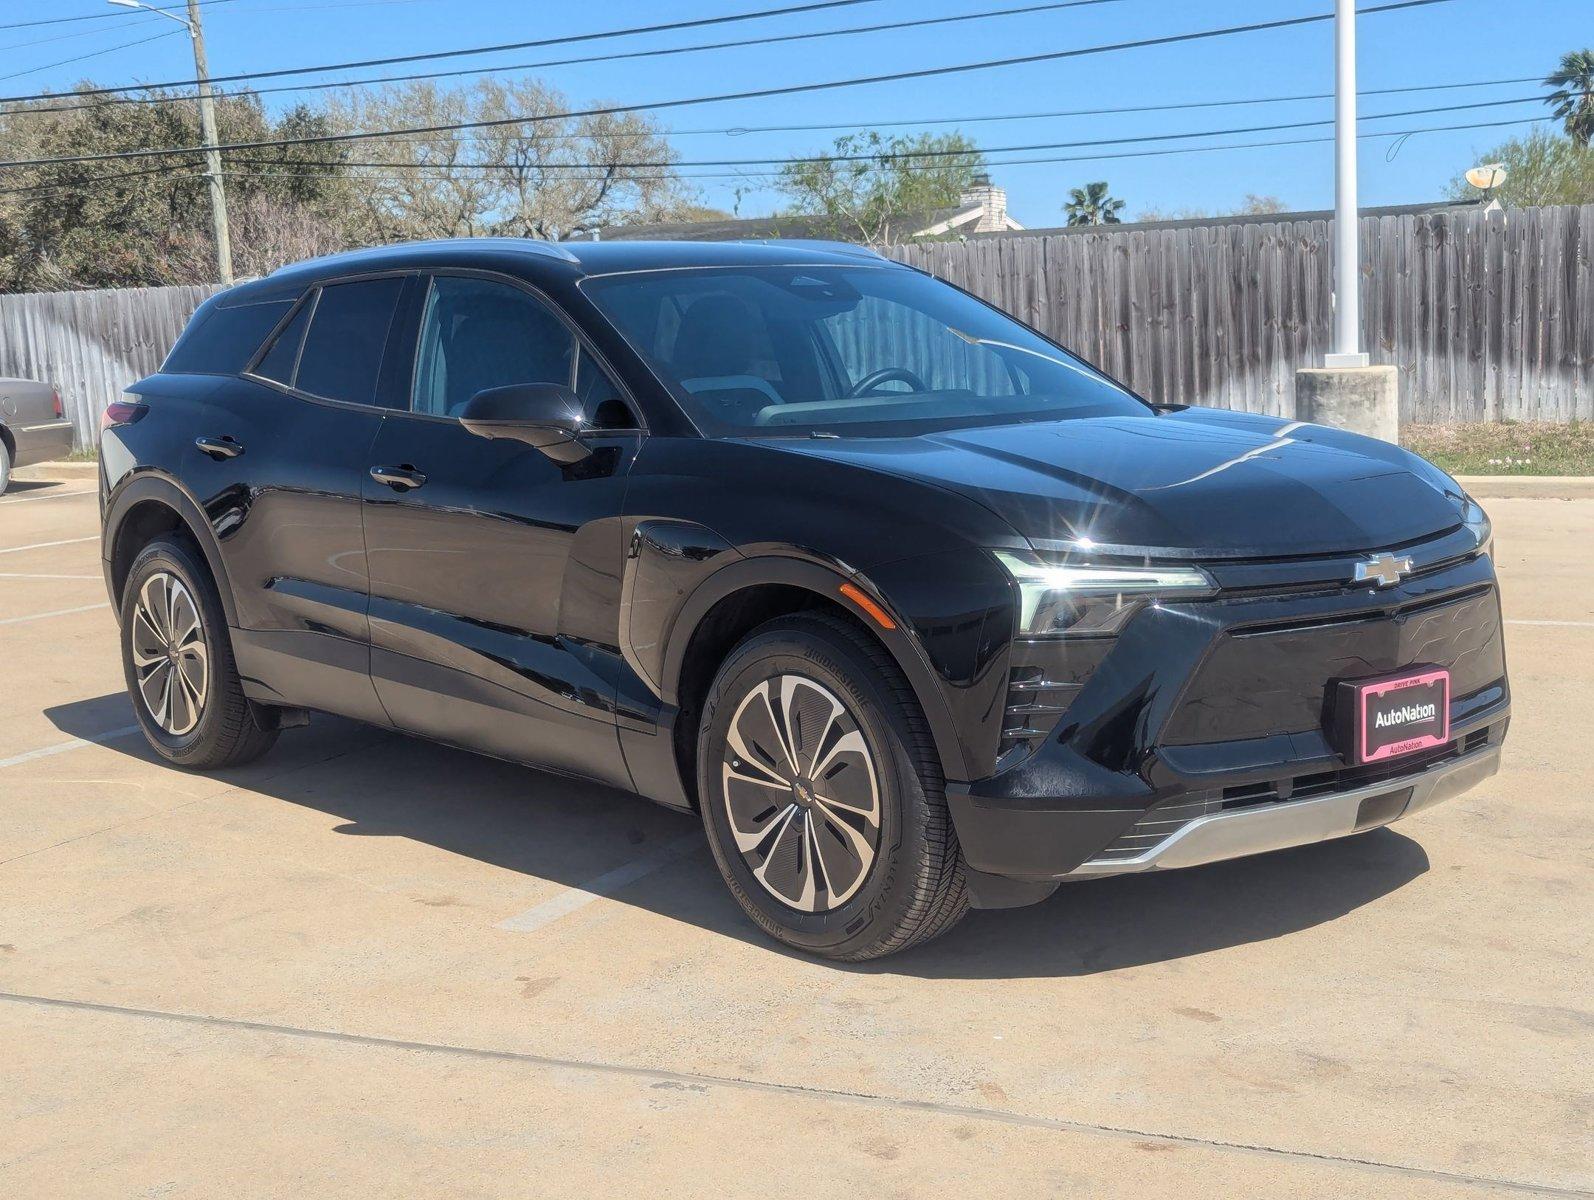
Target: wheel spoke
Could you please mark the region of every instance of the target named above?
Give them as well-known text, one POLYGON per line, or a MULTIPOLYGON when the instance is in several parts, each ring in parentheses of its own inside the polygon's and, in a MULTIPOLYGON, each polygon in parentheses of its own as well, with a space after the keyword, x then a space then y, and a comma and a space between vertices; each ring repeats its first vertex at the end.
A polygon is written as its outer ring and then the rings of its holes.
POLYGON ((770 697, 768 683, 762 685, 759 693, 768 716, 776 738, 779 743, 787 765, 794 774, 799 772, 794 751, 790 743, 789 733, 781 717, 777 715, 770 697))

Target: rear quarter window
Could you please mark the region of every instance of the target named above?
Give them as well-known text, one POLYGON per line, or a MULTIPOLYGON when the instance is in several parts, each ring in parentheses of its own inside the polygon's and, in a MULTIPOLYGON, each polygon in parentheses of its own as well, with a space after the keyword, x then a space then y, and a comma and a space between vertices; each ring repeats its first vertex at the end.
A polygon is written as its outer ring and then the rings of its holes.
POLYGON ((162 368, 165 373, 235 375, 242 371, 292 305, 291 298, 224 308, 216 307, 196 316, 169 355, 162 368))

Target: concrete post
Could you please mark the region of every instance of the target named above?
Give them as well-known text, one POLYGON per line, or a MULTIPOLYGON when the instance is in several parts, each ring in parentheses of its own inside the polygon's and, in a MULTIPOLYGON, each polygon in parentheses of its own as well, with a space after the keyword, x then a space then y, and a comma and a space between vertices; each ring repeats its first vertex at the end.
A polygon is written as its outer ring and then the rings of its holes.
POLYGON ((1296 419, 1343 429, 1394 443, 1398 443, 1398 369, 1393 366, 1371 366, 1356 368, 1301 369, 1296 372, 1296 419))

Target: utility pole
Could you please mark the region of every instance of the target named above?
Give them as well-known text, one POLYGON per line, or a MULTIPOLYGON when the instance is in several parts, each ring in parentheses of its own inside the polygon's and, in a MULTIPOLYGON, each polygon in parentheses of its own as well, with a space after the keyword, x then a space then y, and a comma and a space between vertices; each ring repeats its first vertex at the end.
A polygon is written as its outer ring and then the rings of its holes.
POLYGON ((199 0, 187 0, 187 18, 140 0, 106 0, 112 5, 151 12, 171 19, 185 26, 191 39, 196 75, 200 124, 206 159, 206 171, 210 194, 218 278, 223 285, 230 286, 234 280, 226 203, 212 94, 210 89, 199 0))
POLYGON ((1336 185, 1334 259, 1335 302, 1332 349, 1324 361, 1328 368, 1367 367, 1370 359, 1362 350, 1359 293, 1360 284, 1357 155, 1356 0, 1336 0, 1335 40, 1336 90, 1335 146, 1336 150, 1336 185))
POLYGON ((201 132, 206 151, 206 170, 209 186, 219 282, 229 287, 234 280, 227 210, 213 101, 209 83, 203 31, 198 0, 187 0, 188 20, 195 64, 201 132))

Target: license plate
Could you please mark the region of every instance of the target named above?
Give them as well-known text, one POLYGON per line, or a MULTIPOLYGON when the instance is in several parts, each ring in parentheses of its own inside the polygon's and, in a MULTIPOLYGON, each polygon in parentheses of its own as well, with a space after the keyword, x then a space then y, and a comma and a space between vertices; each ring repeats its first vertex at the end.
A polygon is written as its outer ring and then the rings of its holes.
POLYGON ((1375 763, 1446 744, 1449 738, 1450 671, 1440 668, 1417 668, 1410 672, 1374 680, 1360 681, 1348 684, 1355 764, 1375 763))

